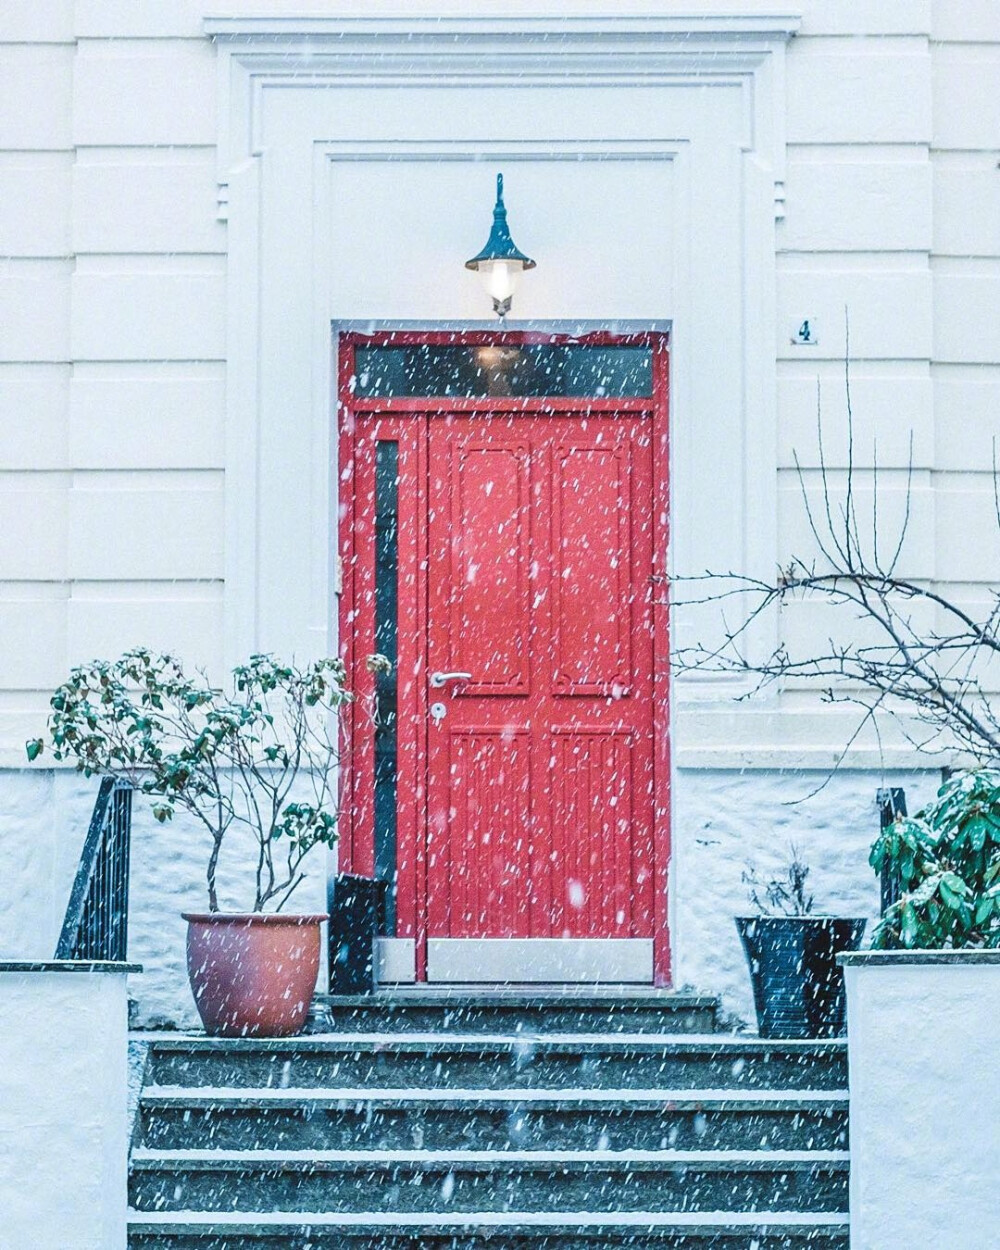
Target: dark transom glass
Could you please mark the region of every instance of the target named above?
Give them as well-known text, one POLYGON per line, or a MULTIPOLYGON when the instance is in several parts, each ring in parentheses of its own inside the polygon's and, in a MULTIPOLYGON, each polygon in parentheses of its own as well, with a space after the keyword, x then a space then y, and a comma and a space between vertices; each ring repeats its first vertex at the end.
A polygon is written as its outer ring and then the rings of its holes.
POLYGON ((652 395, 652 350, 647 346, 549 344, 417 345, 362 347, 356 349, 354 393, 361 398, 415 397, 526 397, 648 397, 652 395))

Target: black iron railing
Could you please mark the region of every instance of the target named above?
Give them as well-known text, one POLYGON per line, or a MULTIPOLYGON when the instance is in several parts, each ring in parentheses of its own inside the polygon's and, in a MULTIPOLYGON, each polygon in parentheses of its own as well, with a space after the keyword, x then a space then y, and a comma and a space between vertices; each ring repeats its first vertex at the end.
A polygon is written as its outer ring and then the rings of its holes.
MULTIPOLYGON (((897 818, 906 816, 907 812, 904 788, 893 787, 877 790, 877 797, 880 819, 880 825, 883 830, 889 827, 897 818)), ((884 864, 881 873, 881 914, 885 915, 886 911, 901 897, 902 889, 898 875, 888 864, 884 864)))
POLYGON ((125 961, 127 957, 127 938, 132 790, 128 784, 113 778, 103 778, 101 783, 55 954, 55 959, 125 961))

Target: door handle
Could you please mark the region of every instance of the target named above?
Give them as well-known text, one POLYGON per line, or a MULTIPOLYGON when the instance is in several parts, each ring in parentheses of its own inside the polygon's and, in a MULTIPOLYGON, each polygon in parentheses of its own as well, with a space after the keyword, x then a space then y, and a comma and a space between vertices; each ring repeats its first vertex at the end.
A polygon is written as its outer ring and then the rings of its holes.
POLYGON ((467 672, 445 672, 435 671, 430 674, 429 681, 429 685, 433 688, 438 689, 443 687, 450 681, 467 681, 471 680, 473 675, 467 672))

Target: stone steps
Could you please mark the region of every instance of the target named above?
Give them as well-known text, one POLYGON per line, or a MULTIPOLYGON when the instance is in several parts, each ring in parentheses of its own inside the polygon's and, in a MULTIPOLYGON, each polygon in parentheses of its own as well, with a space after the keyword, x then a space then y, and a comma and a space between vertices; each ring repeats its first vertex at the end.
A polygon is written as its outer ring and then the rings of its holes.
POLYGON ((344 1212, 464 1214, 485 1211, 579 1212, 596 1204, 606 1213, 716 1211, 733 1205, 743 1212, 782 1211, 839 1212, 847 1206, 848 1161, 845 1152, 783 1153, 671 1151, 643 1152, 462 1151, 208 1152, 142 1152, 133 1159, 130 1199, 135 1210, 150 1211, 344 1212))
POLYGON ((312 1027, 322 1032, 381 1033, 415 1032, 420 1033, 483 1032, 508 1035, 567 1032, 596 1034, 623 1033, 713 1033, 716 1027, 717 1001, 708 996, 666 990, 632 989, 545 989, 486 991, 444 988, 417 988, 367 996, 329 996, 318 998, 312 1027))
POLYGON ((569 1034, 528 1037, 422 1034, 402 1033, 249 1041, 229 1052, 209 1040, 159 1041, 151 1054, 147 1079, 157 1086, 251 1086, 261 1088, 382 1088, 397 1087, 453 1089, 569 1088, 584 1085, 592 1088, 639 1089, 646 1087, 701 1088, 844 1089, 847 1083, 846 1052, 841 1042, 776 1042, 744 1037, 702 1036, 613 1035, 596 1038, 569 1034))
POLYGON ((457 993, 421 990, 333 1004, 334 1030, 287 1040, 232 1040, 160 1035, 150 1039, 130 1172, 130 1250, 552 1250, 848 1250, 847 1053, 842 1042, 778 1042, 714 1033, 715 1003, 700 996, 647 991, 457 993))
POLYGON ((750 1215, 726 1212, 597 1214, 473 1213, 464 1216, 410 1215, 360 1213, 354 1216, 307 1213, 292 1219, 286 1215, 195 1214, 147 1213, 133 1218, 129 1250, 334 1250, 483 1250, 624 1250, 848 1250, 848 1221, 846 1215, 765 1213, 750 1215))
POLYGON ((181 1149, 456 1149, 659 1149, 674 1148, 799 1150, 844 1148, 847 1139, 847 1095, 839 1091, 612 1090, 604 1089, 411 1090, 354 1090, 276 1089, 153 1087, 144 1091, 139 1105, 142 1142, 156 1148, 181 1149))

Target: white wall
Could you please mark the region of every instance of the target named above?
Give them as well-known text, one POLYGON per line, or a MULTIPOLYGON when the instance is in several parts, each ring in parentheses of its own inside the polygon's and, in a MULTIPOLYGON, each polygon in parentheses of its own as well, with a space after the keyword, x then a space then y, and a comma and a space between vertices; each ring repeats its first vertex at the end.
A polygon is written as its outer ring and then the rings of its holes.
MULTIPOLYGON (((486 227, 495 159, 511 161, 509 204, 517 239, 541 245, 520 309, 535 319, 615 316, 674 320, 674 553, 677 570, 772 564, 808 548, 792 453, 814 474, 817 378, 835 481, 844 473, 843 312, 850 307, 858 459, 868 465, 877 439, 883 490, 900 504, 912 430, 917 484, 907 570, 978 606, 988 600, 1000 560, 989 471, 1000 396, 1000 180, 997 169, 1000 14, 992 1, 801 0, 801 29, 748 92, 707 82, 690 109, 679 92, 529 91, 522 81, 430 113, 417 94, 390 91, 261 89, 251 129, 203 26, 205 15, 297 14, 293 0, 178 0, 159 6, 103 0, 0 1, 0 464, 0 765, 8 883, 0 897, 0 948, 50 955, 89 803, 51 804, 78 782, 21 774, 23 740, 41 729, 48 693, 72 663, 143 641, 217 670, 255 644, 312 652, 329 648, 329 320, 369 317, 444 320, 483 316, 475 283, 459 265, 486 227), (393 288, 401 259, 378 248, 399 208, 433 272, 393 288), (436 163, 398 145, 429 139, 491 160, 436 163), (818 347, 792 347, 789 330, 807 316, 820 326, 818 347), (577 277, 592 250, 612 260, 596 287, 577 277), (257 464, 271 467, 257 494, 246 485, 257 464), (351 139, 365 139, 367 160, 349 160, 351 139)), ((743 798, 727 836, 767 853, 773 801, 790 769, 826 769, 854 728, 849 716, 807 692, 736 705, 726 685, 697 685, 675 706, 674 947, 684 977, 739 998, 731 944, 725 973, 707 962, 701 825, 723 773, 743 798)), ((187 865, 187 844, 142 826, 137 853, 153 865, 135 897, 158 901, 138 922, 152 967, 169 964, 179 922, 160 925, 200 889, 200 864, 187 865)), ((913 768, 912 752, 893 735, 858 741, 846 760, 858 789, 816 820, 841 825, 845 804, 867 804, 882 768, 913 768)), ((476 5, 471 16, 621 15, 621 6, 587 0, 547 7, 519 0, 476 5)), ((773 14, 765 0, 689 0, 690 13, 773 14)), ((826 629, 820 613, 792 613, 787 632, 808 640, 826 629)), ((819 853, 832 868, 853 837, 863 851, 871 821, 819 853)), ((845 905, 871 889, 864 863, 844 888, 845 905)), ((465 12, 462 6, 410 0, 399 13, 465 12)), ((649 29, 676 5, 635 0, 649 29)), ((740 905, 727 886, 713 910, 726 917, 740 905)), ((327 15, 383 11, 338 0, 327 15)))
POLYGON ((964 1250, 995 1250, 1000 1213, 1000 1134, 1000 1057, 996 1042, 996 1024, 1000 1016, 1000 952, 874 952, 845 968, 848 1000, 851 1167, 851 1245, 854 1250, 910 1250, 917 1246, 962 1246, 964 1250))
POLYGON ((118 971, 15 971, 0 965, 0 1250, 125 1250, 127 1149, 126 1092, 127 1009, 124 966, 110 965, 118 971))
MULTIPOLYGON (((0 299, 0 473, 0 753, 10 766, 21 765, 20 743, 37 728, 47 692, 71 662, 145 641, 219 668, 223 658, 224 575, 226 258, 234 233, 216 215, 218 163, 217 52, 203 30, 207 6, 187 0, 160 6, 6 0, 0 9, 0 65, 7 88, 0 111, 0 256, 4 257, 0 299)), ((948 583, 973 605, 987 599, 1000 548, 992 521, 989 469, 1000 381, 994 327, 1000 299, 1000 189, 994 165, 998 126, 993 86, 1000 72, 1000 16, 988 0, 877 6, 852 0, 808 0, 786 59, 784 218, 776 225, 777 309, 777 529, 770 540, 774 558, 806 549, 791 452, 815 466, 815 382, 821 378, 833 468, 843 468, 842 309, 850 307, 859 455, 869 457, 876 436, 886 490, 901 491, 911 428, 915 436, 919 529, 912 545, 912 571, 948 583), (807 315, 821 326, 818 348, 792 348, 787 331, 807 315)), ((724 752, 767 767, 780 749, 785 763, 845 729, 832 708, 789 706, 762 743, 753 711, 733 712, 723 695, 680 710, 675 744, 685 764, 718 763, 724 752)), ((582 269, 537 216, 529 175, 514 219, 546 244, 534 285, 539 316, 565 308, 554 286, 582 269)), ((405 316, 476 316, 474 282, 463 296, 438 305, 374 303, 405 316)), ((296 12, 291 0, 220 0, 211 13, 296 12)), ((439 225, 441 259, 459 254, 466 208, 439 225)), ((691 227, 665 204, 659 220, 643 207, 638 237, 644 240, 655 222, 666 235, 691 227)), ((679 350, 688 329, 673 296, 661 307, 615 305, 617 312, 674 316, 679 350)), ((695 288, 710 275, 702 266, 665 275, 664 291, 695 288)), ((721 348, 731 353, 740 328, 721 307, 716 324, 721 348)), ((773 5, 693 2, 690 11, 759 12, 773 5)), ((573 311, 607 316, 601 301, 584 300, 573 311)), ((680 477, 677 497, 710 486, 680 477)), ((430 0, 412 0, 402 11, 432 12, 430 0)), ((675 447, 689 436, 678 405, 675 447)), ((537 5, 505 5, 502 13, 536 12, 537 5)), ((674 526, 679 556, 691 538, 674 526)), ((384 205, 372 205, 371 222, 384 222, 384 205)), ((579 12, 601 12, 601 5, 580 1, 579 12)))

